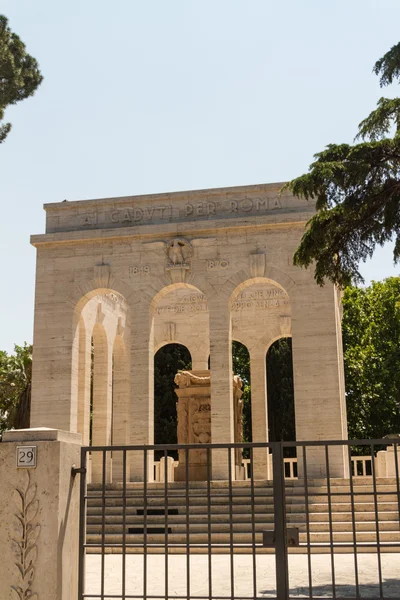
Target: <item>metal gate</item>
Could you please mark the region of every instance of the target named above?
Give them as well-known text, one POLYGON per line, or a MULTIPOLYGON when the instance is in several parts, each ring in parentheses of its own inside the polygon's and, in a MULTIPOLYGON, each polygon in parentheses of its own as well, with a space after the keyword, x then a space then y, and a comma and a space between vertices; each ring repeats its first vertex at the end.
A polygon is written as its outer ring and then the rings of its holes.
POLYGON ((282 442, 261 444, 205 444, 200 447, 206 454, 206 476, 203 481, 189 481, 190 455, 199 451, 199 445, 100 447, 82 447, 80 494, 79 599, 126 600, 130 599, 225 600, 317 598, 400 600, 400 484, 399 479, 400 441, 386 439, 359 441, 282 442), (172 462, 178 451, 186 457, 184 481, 171 481, 172 462), (212 480, 213 463, 224 459, 229 477, 225 480, 212 480), (261 458, 267 466, 265 480, 255 479, 253 466, 261 458), (163 459, 157 472, 159 481, 153 482, 153 453, 163 459), (238 449, 243 452, 245 469, 235 467, 238 449), (130 481, 137 476, 142 482, 130 481))

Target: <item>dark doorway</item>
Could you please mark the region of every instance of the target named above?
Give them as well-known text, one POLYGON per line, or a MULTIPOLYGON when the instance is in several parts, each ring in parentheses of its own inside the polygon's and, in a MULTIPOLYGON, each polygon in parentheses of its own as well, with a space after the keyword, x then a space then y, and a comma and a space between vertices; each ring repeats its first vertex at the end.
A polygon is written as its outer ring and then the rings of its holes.
POLYGON ((175 343, 165 345, 156 352, 154 359, 154 438, 155 444, 177 444, 177 418, 176 407, 177 397, 174 391, 177 386, 174 384, 174 378, 178 370, 191 369, 192 365, 190 351, 183 345, 175 343))
MULTIPOLYGON (((280 441, 296 441, 295 424, 294 393, 293 378, 292 347, 292 342, 291 338, 281 338, 272 344, 268 350, 266 357, 267 379, 268 415, 269 433, 269 439, 271 442, 280 441)), ((289 450, 294 450, 294 448, 289 448, 289 450)))

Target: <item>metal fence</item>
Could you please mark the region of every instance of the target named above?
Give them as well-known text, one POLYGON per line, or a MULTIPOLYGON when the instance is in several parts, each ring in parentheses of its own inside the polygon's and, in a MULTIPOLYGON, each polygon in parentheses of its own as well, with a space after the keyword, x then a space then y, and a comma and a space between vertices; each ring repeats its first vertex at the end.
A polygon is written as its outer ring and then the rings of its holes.
POLYGON ((373 599, 400 600, 400 522, 399 441, 379 440, 353 441, 288 442, 261 444, 206 444, 201 447, 206 454, 206 476, 203 481, 189 481, 190 456, 199 450, 199 445, 171 446, 86 447, 82 449, 81 475, 79 600, 143 599, 246 600, 261 598, 289 599, 294 598, 373 599), (168 482, 168 452, 184 451, 186 457, 184 482, 168 482), (272 454, 272 479, 254 479, 251 465, 260 452, 272 454), (246 449, 250 457, 249 481, 235 481, 233 476, 237 449, 246 449), (296 447, 298 478, 286 479, 285 448, 296 447), (153 482, 154 468, 152 458, 154 449, 163 452, 164 482, 153 482), (216 454, 220 465, 222 456, 230 476, 225 480, 212 478, 216 454), (92 484, 86 482, 86 467, 89 455, 101 468, 92 484), (122 467, 121 480, 110 483, 110 457, 122 467), (361 454, 365 476, 359 476, 352 454, 361 454), (370 469, 365 470, 365 460, 370 460, 370 469), (142 481, 130 481, 139 475, 142 481))

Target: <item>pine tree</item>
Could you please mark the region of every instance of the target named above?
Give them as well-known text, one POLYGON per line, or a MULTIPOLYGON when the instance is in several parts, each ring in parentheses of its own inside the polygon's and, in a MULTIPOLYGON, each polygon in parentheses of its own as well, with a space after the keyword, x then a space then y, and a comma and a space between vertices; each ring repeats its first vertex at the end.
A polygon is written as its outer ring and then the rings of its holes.
MULTIPOLYGON (((295 196, 316 200, 316 213, 308 223, 308 227, 294 256, 294 264, 306 267, 315 265, 315 279, 321 285, 326 278, 342 286, 363 281, 357 265, 372 255, 376 247, 395 238, 394 261, 398 261, 400 257, 400 98, 381 98, 373 112, 359 124, 357 137, 354 144, 330 144, 324 151, 317 153, 308 173, 290 182, 284 187, 291 190, 295 196)), ((376 62, 373 70, 380 78, 381 87, 391 84, 400 77, 400 42, 376 62)))
POLYGON ((43 79, 37 61, 27 53, 25 45, 17 35, 11 31, 8 25, 8 19, 4 16, 0 14, 0 143, 3 143, 11 129, 11 123, 2 123, 7 106, 15 104, 33 95, 43 79))

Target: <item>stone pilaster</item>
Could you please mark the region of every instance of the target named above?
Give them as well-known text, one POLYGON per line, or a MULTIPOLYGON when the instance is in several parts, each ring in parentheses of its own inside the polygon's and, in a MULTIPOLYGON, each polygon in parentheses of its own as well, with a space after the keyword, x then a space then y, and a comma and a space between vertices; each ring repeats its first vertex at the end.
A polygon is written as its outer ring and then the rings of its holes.
POLYGON ((78 390, 79 334, 77 323, 74 332, 73 327, 74 316, 72 307, 64 301, 50 303, 48 300, 49 290, 37 281, 36 290, 32 380, 31 427, 53 427, 68 431, 77 432, 78 390))
POLYGON ((90 395, 91 373, 91 334, 87 331, 81 318, 79 326, 79 354, 78 377, 78 431, 81 435, 83 445, 89 445, 90 423, 90 395))
MULTIPOLYGON (((131 352, 131 428, 130 443, 134 445, 152 445, 154 441, 154 360, 153 317, 150 313, 150 307, 143 303, 132 307, 131 352)), ((144 463, 143 452, 138 451, 131 454, 131 481, 143 481, 144 463)), ((147 470, 147 480, 152 481, 154 477, 153 470, 153 451, 148 451, 147 470)))
MULTIPOLYGON (((115 446, 129 445, 130 435, 130 385, 128 359, 127 353, 124 342, 119 335, 115 340, 113 358, 114 362, 113 377, 113 420, 112 443, 115 446)), ((112 476, 113 482, 122 482, 125 476, 129 482, 130 476, 129 461, 131 457, 127 453, 126 470, 124 475, 123 468, 123 453, 119 451, 114 451, 112 457, 112 476)))
MULTIPOLYGON (((296 436, 297 441, 338 440, 347 439, 347 425, 344 389, 339 306, 336 291, 332 285, 328 284, 321 288, 314 287, 311 301, 307 290, 309 286, 308 282, 297 289, 293 302, 292 323, 292 330, 296 436)), ((307 452, 307 474, 311 477, 322 477, 326 476, 325 452, 323 447, 308 447, 307 452)), ((348 477, 348 468, 347 447, 330 448, 330 476, 335 477, 348 477)), ((298 451, 299 474, 301 475, 303 466, 302 454, 298 451)))
MULTIPOLYGON (((93 380, 93 411, 92 434, 92 442, 93 446, 111 446, 112 401, 112 349, 111 345, 107 339, 105 331, 100 325, 96 325, 93 331, 94 349, 93 380)), ((103 475, 102 452, 94 452, 92 455, 92 482, 101 482, 103 475)), ((111 453, 107 451, 106 460, 106 481, 111 482, 111 453)))
MULTIPOLYGON (((268 431, 267 387, 266 362, 266 352, 264 346, 256 346, 250 350, 251 397, 252 433, 252 442, 268 442, 269 438, 268 431)), ((269 473, 268 448, 256 449, 253 450, 253 471, 254 479, 263 480, 272 478, 272 473, 269 473)))
MULTIPOLYGON (((226 298, 223 297, 209 303, 210 319, 210 361, 211 383, 211 433, 212 443, 234 443, 234 425, 232 396, 233 392, 232 385, 232 346, 231 323, 229 304, 226 298)), ((233 476, 233 473, 229 473, 228 456, 227 450, 213 450, 212 463, 212 469, 213 479, 227 479, 233 476)), ((232 472, 234 467, 234 458, 232 454, 232 472)))

